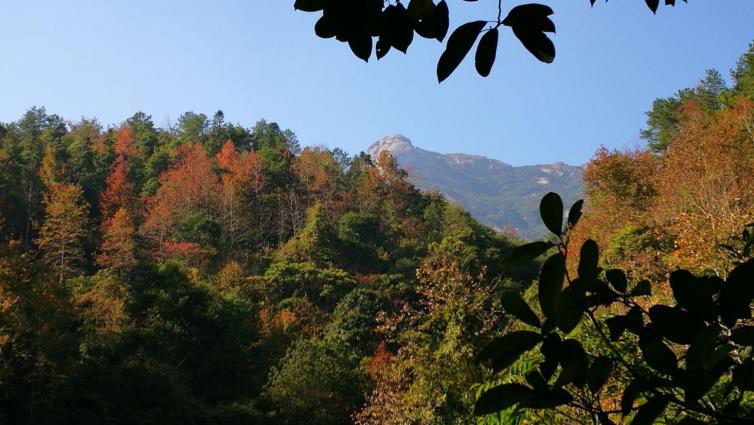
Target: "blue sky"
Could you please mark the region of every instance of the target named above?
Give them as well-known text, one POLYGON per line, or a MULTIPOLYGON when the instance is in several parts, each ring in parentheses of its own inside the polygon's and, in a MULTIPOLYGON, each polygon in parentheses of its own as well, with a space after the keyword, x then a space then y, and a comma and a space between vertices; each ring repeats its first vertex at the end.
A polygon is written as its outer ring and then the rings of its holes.
MULTIPOLYGON (((342 43, 317 38, 312 31, 317 15, 293 11, 292 0, 189 1, 185 0, 38 0, 32 1, 8 0, 0 8, 0 122, 14 121, 30 106, 37 105, 70 119, 95 116, 104 124, 118 123, 141 109, 163 126, 188 110, 210 114, 222 108, 228 120, 249 126, 263 117, 295 131, 304 145, 321 144, 357 153, 382 136, 401 132, 419 146, 436 151, 484 154, 516 165, 561 161, 578 164, 586 162, 600 145, 617 148, 640 147, 639 131, 654 98, 671 95, 680 88, 694 85, 708 68, 717 68, 725 75, 754 38, 754 0, 691 0, 674 8, 662 7, 654 17, 641 0, 601 2, 590 8, 588 0, 547 0, 555 10, 557 59, 553 65, 541 64, 528 54, 510 32, 502 33, 497 62, 489 79, 477 76, 469 59, 441 86, 435 80, 435 64, 444 47, 435 41, 416 39, 407 56, 394 51, 381 61, 361 62, 342 43)), ((469 2, 450 0, 451 28, 472 19, 491 19, 496 15, 496 0, 469 2)), ((505 0, 508 7, 525 2, 505 0)))

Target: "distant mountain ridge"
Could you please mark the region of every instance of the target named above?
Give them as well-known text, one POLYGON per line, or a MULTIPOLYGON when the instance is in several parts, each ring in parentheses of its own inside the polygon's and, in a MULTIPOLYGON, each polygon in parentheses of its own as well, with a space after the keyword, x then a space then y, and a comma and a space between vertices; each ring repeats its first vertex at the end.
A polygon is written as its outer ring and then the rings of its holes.
POLYGON ((559 193, 563 198, 567 208, 573 202, 581 197, 583 192, 582 175, 583 167, 567 165, 561 162, 550 164, 523 166, 512 166, 501 161, 482 156, 459 153, 443 154, 415 147, 409 139, 400 135, 393 135, 381 139, 369 147, 366 152, 374 157, 381 151, 388 150, 409 174, 411 181, 422 190, 440 192, 449 200, 469 211, 479 221, 499 229, 509 226, 514 227, 521 237, 530 238, 540 237, 545 234, 545 227, 541 224, 538 208, 541 197, 551 191, 559 193))

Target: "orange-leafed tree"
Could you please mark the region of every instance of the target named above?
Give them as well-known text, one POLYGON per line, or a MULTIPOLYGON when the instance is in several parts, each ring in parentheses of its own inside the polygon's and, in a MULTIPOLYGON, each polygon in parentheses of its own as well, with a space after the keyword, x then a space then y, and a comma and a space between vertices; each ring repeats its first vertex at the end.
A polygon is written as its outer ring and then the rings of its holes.
POLYGON ((192 146, 182 145, 178 150, 180 158, 174 166, 160 177, 160 186, 156 194, 150 201, 150 206, 144 226, 147 235, 164 247, 166 243, 185 242, 194 242, 175 240, 175 232, 182 219, 189 215, 199 215, 208 220, 216 220, 221 202, 218 179, 212 162, 199 143, 192 146))
POLYGON ((115 133, 114 152, 117 157, 124 157, 126 158, 134 156, 138 154, 138 150, 133 143, 133 134, 130 127, 124 125, 115 133))
POLYGON ((115 134, 115 139, 114 148, 115 158, 112 165, 112 169, 105 182, 105 187, 100 196, 100 212, 105 222, 111 218, 118 209, 122 207, 126 208, 132 214, 136 212, 136 203, 138 200, 133 183, 129 181, 128 172, 128 162, 130 158, 138 154, 138 150, 134 147, 131 128, 127 126, 122 126, 115 134))
POLYGON ((262 163, 255 151, 248 151, 239 156, 231 140, 227 140, 217 155, 217 163, 221 173, 220 182, 220 195, 221 201, 220 220, 223 236, 223 244, 228 252, 233 253, 238 246, 248 241, 252 232, 253 215, 249 211, 254 206, 255 198, 261 193, 264 183, 264 172, 262 163))
POLYGON ((754 122, 754 101, 744 98, 727 107, 711 113, 705 110, 696 102, 685 102, 679 115, 679 134, 671 142, 660 173, 656 177, 658 200, 655 214, 662 219, 661 226, 674 235, 674 250, 667 260, 673 268, 679 267, 697 271, 710 270, 723 274, 732 267, 730 260, 720 253, 719 245, 729 243, 731 237, 740 234, 744 225, 754 220, 754 139, 748 129, 754 122))
POLYGON ((96 263, 102 267, 113 270, 122 275, 130 270, 137 265, 137 254, 136 231, 131 218, 126 208, 120 207, 109 220, 105 223, 104 230, 104 237, 96 263))
POLYGON ((88 231, 88 217, 89 205, 84 201, 82 188, 76 184, 66 183, 60 183, 53 186, 44 198, 45 218, 36 242, 40 250, 42 260, 50 266, 57 274, 61 283, 68 277, 80 271, 85 259, 84 245, 88 231))
POLYGON ((111 218, 116 211, 121 208, 125 208, 132 211, 138 198, 134 192, 134 188, 128 178, 127 171, 127 163, 124 157, 118 156, 113 165, 112 171, 105 181, 105 187, 100 196, 100 213, 105 220, 111 218))
POLYGON ((342 187, 342 171, 331 152, 321 147, 307 147, 294 160, 292 168, 305 193, 305 200, 307 207, 316 201, 320 202, 326 214, 331 217, 338 214, 343 208, 342 196, 339 196, 339 192, 342 187))

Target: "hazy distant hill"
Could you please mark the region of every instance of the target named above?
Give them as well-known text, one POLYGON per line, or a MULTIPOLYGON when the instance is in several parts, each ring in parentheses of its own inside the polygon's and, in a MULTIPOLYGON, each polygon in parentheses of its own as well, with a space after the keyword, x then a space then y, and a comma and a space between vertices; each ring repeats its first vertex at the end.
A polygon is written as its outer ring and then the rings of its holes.
POLYGON ((410 140, 403 136, 397 135, 383 138, 369 147, 366 152, 373 156, 384 149, 390 151, 402 167, 406 169, 415 185, 424 190, 435 190, 445 195, 447 199, 465 208, 476 218, 482 222, 497 228, 512 226, 516 228, 520 236, 532 238, 542 236, 546 231, 539 218, 538 207, 541 197, 551 190, 562 195, 567 208, 582 194, 582 167, 560 163, 526 166, 513 166, 487 157, 457 153, 443 154, 415 147, 410 140))

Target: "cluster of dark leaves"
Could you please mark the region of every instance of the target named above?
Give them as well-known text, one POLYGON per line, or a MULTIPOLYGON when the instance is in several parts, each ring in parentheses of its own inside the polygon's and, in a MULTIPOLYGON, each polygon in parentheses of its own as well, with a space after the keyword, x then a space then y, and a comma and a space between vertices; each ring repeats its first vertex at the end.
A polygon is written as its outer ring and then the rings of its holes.
MULTIPOLYGON (((560 242, 536 242, 520 247, 513 253, 510 264, 530 260, 553 248, 559 249, 545 261, 539 277, 538 300, 543 319, 519 296, 512 295, 502 301, 508 313, 536 330, 520 330, 509 333, 491 342, 479 355, 480 361, 488 362, 496 372, 509 367, 525 353, 538 347, 542 360, 536 369, 525 376, 526 385, 521 383, 502 384, 484 393, 476 404, 475 413, 481 415, 499 411, 515 405, 519 408, 552 409, 565 405, 576 406, 574 391, 589 391, 597 400, 606 382, 620 369, 626 385, 621 398, 621 414, 625 417, 636 411, 632 424, 651 423, 671 406, 687 415, 682 423, 702 423, 699 418, 720 423, 751 423, 754 419, 741 404, 744 391, 754 390, 754 328, 751 324, 754 293, 754 259, 738 264, 725 279, 714 276, 697 276, 685 270, 674 271, 669 278, 675 305, 656 304, 647 310, 636 300, 651 293, 650 281, 643 280, 633 285, 621 269, 604 270, 599 267, 599 251, 595 241, 588 240, 581 246, 577 277, 569 277, 566 268, 567 236, 581 215, 582 201, 577 202, 569 211, 565 232, 563 228, 563 204, 558 195, 551 193, 543 197, 540 210, 543 221, 560 242), (579 341, 568 336, 586 317, 603 337, 601 352, 592 352, 579 341), (725 405, 710 408, 708 395, 715 384, 722 381, 731 383, 724 391, 725 405), (640 363, 626 357, 617 344, 627 337, 638 341, 640 363), (597 319, 596 310, 616 304, 624 305, 625 314, 607 315, 606 320, 597 319)), ((588 413, 598 416, 603 424, 613 423, 608 414, 598 405, 588 413)))
MULTIPOLYGON (((348 43, 353 53, 364 61, 368 61, 374 51, 377 59, 382 59, 392 48, 406 53, 414 38, 414 33, 425 38, 443 41, 449 30, 449 9, 445 0, 436 3, 432 0, 408 0, 408 8, 400 0, 392 4, 383 0, 295 0, 294 8, 308 12, 321 12, 322 16, 315 25, 315 33, 322 38, 335 38, 339 41, 348 43)), ((445 50, 438 61, 437 76, 440 83, 453 73, 479 39, 475 56, 476 72, 485 77, 489 75, 496 58, 500 26, 508 26, 529 52, 542 62, 551 63, 555 57, 555 46, 546 33, 555 33, 555 25, 549 17, 554 12, 549 6, 535 3, 514 6, 503 19, 500 3, 497 19, 489 21, 479 20, 462 24, 450 35, 445 50)), ((646 0, 647 5, 653 12, 657 11, 660 0, 646 0)), ((665 0, 665 5, 675 5, 675 0, 665 0)), ((593 6, 597 0, 589 0, 593 6)))

